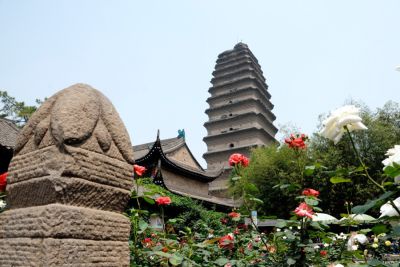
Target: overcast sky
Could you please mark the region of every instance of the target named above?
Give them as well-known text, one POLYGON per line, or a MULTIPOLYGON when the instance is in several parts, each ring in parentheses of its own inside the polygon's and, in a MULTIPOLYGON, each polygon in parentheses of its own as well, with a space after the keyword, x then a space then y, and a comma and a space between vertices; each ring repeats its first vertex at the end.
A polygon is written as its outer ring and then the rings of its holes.
POLYGON ((268 83, 276 117, 275 126, 290 123, 299 127, 307 134, 314 132, 318 123, 318 115, 339 107, 347 100, 352 99, 362 101, 372 108, 380 107, 390 99, 400 103, 400 72, 394 70, 400 63, 400 1, 347 1, 232 1, 211 0, 187 1, 108 1, 0 0, 0 90, 5 90, 18 99, 32 105, 35 99, 49 97, 59 90, 79 82, 86 83, 103 92, 114 104, 126 126, 134 145, 154 141, 159 128, 161 132, 161 138, 177 137, 177 130, 184 128, 188 145, 201 164, 206 167, 201 155, 207 150, 202 138, 207 135, 203 125, 208 119, 204 112, 207 107, 208 90, 218 54, 233 47, 239 41, 246 43, 258 59, 268 83))

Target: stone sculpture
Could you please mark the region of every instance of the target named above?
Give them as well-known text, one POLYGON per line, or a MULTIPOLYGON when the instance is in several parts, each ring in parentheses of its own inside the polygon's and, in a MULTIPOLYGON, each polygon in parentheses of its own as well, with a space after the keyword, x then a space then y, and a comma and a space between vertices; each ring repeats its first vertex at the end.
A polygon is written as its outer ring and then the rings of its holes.
POLYGON ((59 92, 47 100, 43 104, 33 115, 21 132, 16 144, 14 157, 10 165, 7 190, 9 209, 0 215, 0 266, 129 266, 129 245, 130 221, 122 213, 129 199, 133 181, 132 176, 133 153, 129 135, 113 106, 103 94, 85 84, 76 84, 59 92))

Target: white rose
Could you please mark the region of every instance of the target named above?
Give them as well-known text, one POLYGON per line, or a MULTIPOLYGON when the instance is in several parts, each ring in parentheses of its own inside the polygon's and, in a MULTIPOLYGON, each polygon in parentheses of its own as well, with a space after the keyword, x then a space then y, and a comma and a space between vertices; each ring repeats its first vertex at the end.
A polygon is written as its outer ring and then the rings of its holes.
POLYGON ((382 161, 385 167, 393 165, 393 163, 395 163, 400 164, 400 145, 395 145, 395 146, 387 151, 385 155, 386 155, 389 157, 382 161))
POLYGON ((359 109, 353 105, 346 105, 332 112, 331 113, 330 117, 323 121, 324 128, 321 130, 320 134, 324 137, 334 141, 335 144, 339 142, 345 132, 344 126, 348 126, 347 127, 349 131, 360 130, 365 130, 368 128, 361 122, 362 120, 359 114, 359 109))
POLYGON ((6 202, 2 200, 0 200, 0 210, 4 209, 6 206, 6 202))
POLYGON ((358 241, 357 242, 361 244, 365 244, 368 240, 366 236, 363 234, 358 234, 354 236, 354 239, 358 241))
POLYGON ((340 264, 336 264, 335 267, 344 267, 344 265, 340 264))
MULTIPOLYGON (((387 217, 399 216, 399 214, 397 212, 389 202, 387 202, 387 203, 381 206, 380 211, 381 214, 380 217, 389 216, 387 217)), ((393 201, 395 205, 399 210, 400 208, 400 197, 399 197, 393 201)))

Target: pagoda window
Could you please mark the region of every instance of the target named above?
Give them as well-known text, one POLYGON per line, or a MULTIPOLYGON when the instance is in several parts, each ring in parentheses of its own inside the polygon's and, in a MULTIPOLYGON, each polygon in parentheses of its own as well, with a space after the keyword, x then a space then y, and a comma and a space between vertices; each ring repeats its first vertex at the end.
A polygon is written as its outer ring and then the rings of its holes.
POLYGON ((234 144, 232 143, 228 146, 231 148, 235 147, 234 146, 234 144))

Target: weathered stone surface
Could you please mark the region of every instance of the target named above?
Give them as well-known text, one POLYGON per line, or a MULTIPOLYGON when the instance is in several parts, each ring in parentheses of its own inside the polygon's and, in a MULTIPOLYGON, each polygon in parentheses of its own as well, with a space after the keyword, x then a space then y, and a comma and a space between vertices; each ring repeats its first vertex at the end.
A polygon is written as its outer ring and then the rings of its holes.
POLYGON ((48 238, 44 239, 28 238, 14 238, 12 239, 0 239, 0 249, 2 252, 0 259, 0 266, 5 267, 15 267, 19 266, 40 267, 46 266, 50 267, 54 266, 65 266, 76 267, 80 266, 91 267, 114 267, 129 266, 129 250, 126 249, 127 242, 113 241, 100 241, 76 239, 60 239, 48 238))
POLYGON ((41 206, 10 210, 4 212, 1 217, 2 219, 0 226, 0 238, 15 238, 19 237, 42 238, 54 237, 55 238, 69 238, 99 240, 108 240, 129 241, 130 225, 129 220, 126 216, 109 212, 86 208, 55 204, 41 206))
POLYGON ((114 187, 88 181, 83 179, 71 177, 53 177, 52 175, 33 179, 22 182, 11 184, 8 189, 9 194, 8 198, 8 202, 12 208, 19 208, 44 205, 48 204, 57 203, 98 209, 112 211, 116 211, 123 212, 130 197, 130 192, 126 190, 114 187))
POLYGON ((61 149, 65 149, 65 146, 79 146, 88 150, 98 152, 98 146, 103 148, 103 154, 108 155, 107 146, 103 145, 113 143, 119 151, 118 159, 123 160, 131 164, 133 163, 133 153, 129 136, 118 114, 108 99, 101 93, 88 85, 82 84, 76 84, 59 92, 47 100, 43 104, 32 116, 21 132, 16 144, 15 149, 17 155, 24 154, 35 150, 44 145, 46 146, 55 145, 61 149), (98 142, 89 142, 92 138, 98 142))
POLYGON ((122 214, 130 197, 130 190, 133 184, 132 175, 133 154, 129 137, 121 120, 111 103, 98 91, 85 84, 77 84, 59 92, 47 100, 33 115, 21 132, 15 148, 15 155, 10 165, 7 190, 10 209, 0 215, 0 250, 3 254, 0 258, 0 266, 129 266, 129 248, 128 243, 130 228, 130 221, 122 214))
POLYGON ((50 146, 45 148, 14 157, 10 166, 9 184, 13 184, 31 179, 50 175, 54 177, 75 177, 84 179, 93 182, 106 185, 118 187, 126 190, 130 190, 132 186, 132 166, 122 161, 116 160, 98 153, 75 147, 66 147, 67 154, 61 154, 58 148, 54 146, 50 146))

